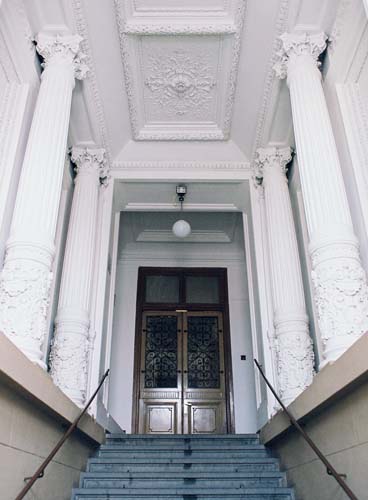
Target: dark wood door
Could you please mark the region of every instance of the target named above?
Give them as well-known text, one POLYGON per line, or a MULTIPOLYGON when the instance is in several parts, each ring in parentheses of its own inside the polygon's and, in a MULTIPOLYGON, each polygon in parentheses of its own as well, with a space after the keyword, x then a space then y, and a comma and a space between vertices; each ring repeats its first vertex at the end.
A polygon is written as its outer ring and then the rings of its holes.
POLYGON ((175 312, 165 311, 143 311, 142 322, 139 397, 139 433, 158 434, 195 434, 199 433, 212 434, 225 433, 227 428, 226 421, 226 399, 223 328, 223 316, 221 311, 190 311, 180 310, 175 312))

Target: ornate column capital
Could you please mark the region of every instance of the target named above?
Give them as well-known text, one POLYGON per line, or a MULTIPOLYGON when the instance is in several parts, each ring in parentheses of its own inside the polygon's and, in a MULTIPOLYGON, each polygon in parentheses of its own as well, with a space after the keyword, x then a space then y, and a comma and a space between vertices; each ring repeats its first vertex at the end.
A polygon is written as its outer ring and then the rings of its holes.
POLYGON ((286 174, 287 168, 286 169, 287 164, 291 161, 292 157, 292 151, 290 147, 281 148, 273 147, 269 147, 265 148, 259 148, 257 151, 257 157, 255 161, 254 174, 255 178, 258 182, 263 179, 265 171, 277 170, 283 174, 286 174))
POLYGON ((54 35, 42 32, 36 36, 37 47, 36 45, 37 52, 44 58, 43 66, 45 70, 53 64, 63 64, 67 63, 71 64, 74 70, 74 77, 81 80, 87 76, 89 69, 85 61, 86 57, 87 56, 80 51, 80 44, 83 38, 78 35, 54 35))
POLYGON ((105 149, 101 148, 77 147, 73 147, 71 153, 71 159, 75 166, 75 171, 78 175, 83 172, 86 173, 97 173, 101 180, 108 178, 108 167, 106 166, 105 149))
POLYGON ((321 53, 325 50, 327 37, 323 32, 312 34, 306 32, 304 33, 285 33, 279 37, 282 42, 282 47, 278 54, 279 59, 273 67, 276 75, 278 78, 283 79, 287 77, 290 69, 290 64, 301 57, 309 57, 316 67, 319 68, 319 63, 318 59, 321 53))

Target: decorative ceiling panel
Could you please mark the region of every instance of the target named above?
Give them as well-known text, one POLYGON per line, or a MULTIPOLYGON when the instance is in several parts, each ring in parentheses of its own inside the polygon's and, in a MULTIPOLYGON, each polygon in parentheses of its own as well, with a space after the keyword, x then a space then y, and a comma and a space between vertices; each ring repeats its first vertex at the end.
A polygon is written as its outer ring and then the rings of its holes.
POLYGON ((125 86, 129 101, 130 117, 135 140, 225 140, 229 138, 239 56, 241 33, 245 9, 245 0, 201 0, 195 1, 157 0, 115 0, 125 76, 125 86), (141 18, 136 16, 138 11, 144 14, 141 18))

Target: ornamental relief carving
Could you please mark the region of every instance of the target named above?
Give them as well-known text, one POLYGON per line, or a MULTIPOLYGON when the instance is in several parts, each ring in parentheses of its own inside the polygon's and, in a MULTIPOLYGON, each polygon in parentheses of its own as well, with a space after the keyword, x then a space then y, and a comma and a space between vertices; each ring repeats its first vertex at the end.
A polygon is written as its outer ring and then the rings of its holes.
POLYGON ((277 335, 276 331, 275 345, 277 357, 277 362, 278 380, 281 398, 283 399, 294 398, 313 382, 314 371, 314 355, 312 341, 308 333, 304 332, 294 334, 285 334, 277 335))
POLYGON ((49 359, 51 368, 50 372, 54 382, 59 388, 73 399, 78 404, 83 404, 85 400, 86 395, 88 372, 88 367, 91 348, 91 343, 88 337, 88 331, 83 335, 69 331, 65 334, 59 330, 57 335, 54 336, 51 347, 51 351, 49 359))
POLYGON ((312 280, 314 287, 319 322, 323 343, 336 336, 344 336, 349 335, 358 337, 368 330, 368 289, 365 271, 358 260, 340 257, 336 259, 331 259, 316 265, 314 257, 313 262, 312 280))
POLYGON ((168 54, 163 51, 156 52, 148 58, 148 66, 146 72, 145 85, 149 92, 148 97, 161 108, 165 109, 168 114, 174 114, 181 117, 190 113, 196 116, 204 113, 208 113, 214 98, 214 89, 216 85, 215 74, 215 70, 208 57, 205 53, 195 55, 185 50, 178 49, 168 54))
POLYGON ((53 277, 52 273, 43 265, 34 261, 21 260, 6 262, 0 278, 0 329, 17 344, 17 339, 22 346, 26 345, 30 347, 32 351, 41 351, 43 342, 46 337, 46 324, 51 284, 53 277))

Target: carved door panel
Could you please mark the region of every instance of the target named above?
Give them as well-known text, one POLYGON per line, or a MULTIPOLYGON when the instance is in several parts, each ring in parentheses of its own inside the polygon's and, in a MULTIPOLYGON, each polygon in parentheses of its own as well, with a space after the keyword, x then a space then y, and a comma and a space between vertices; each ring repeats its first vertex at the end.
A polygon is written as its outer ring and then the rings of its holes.
POLYGON ((223 338, 223 321, 221 312, 176 312, 143 312, 139 410, 139 433, 169 434, 222 433, 226 432, 226 416, 223 338))

